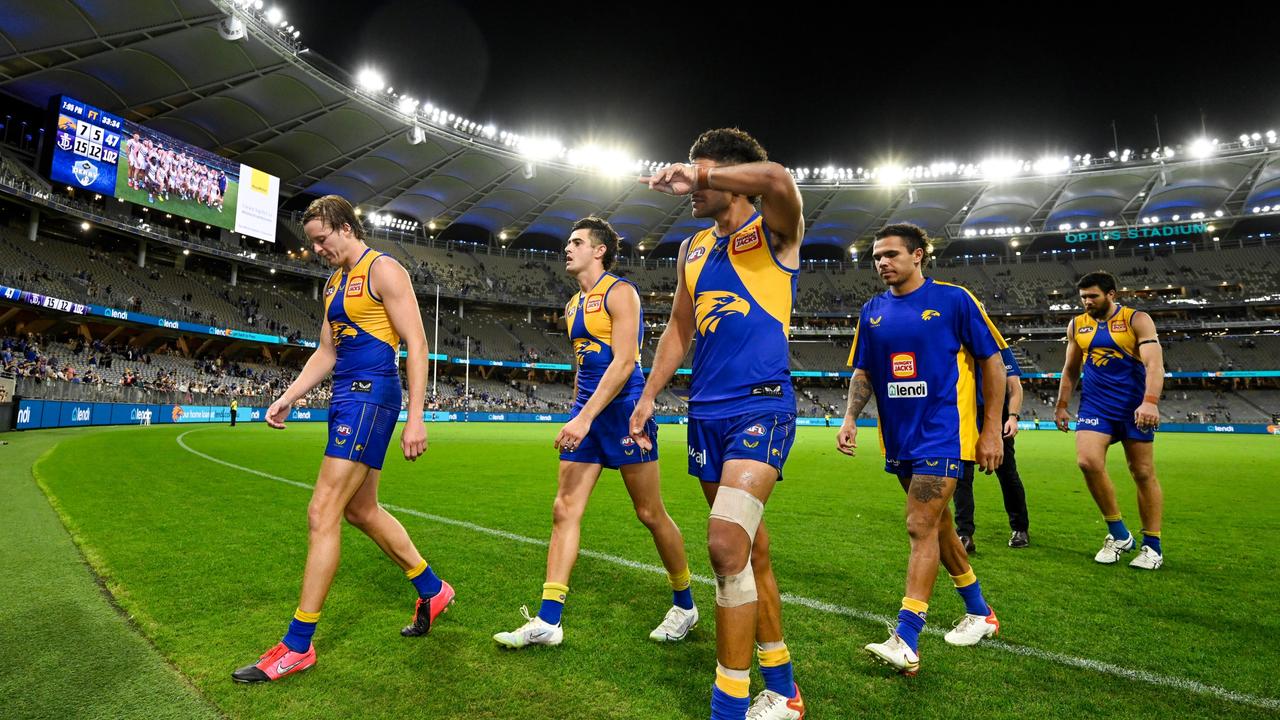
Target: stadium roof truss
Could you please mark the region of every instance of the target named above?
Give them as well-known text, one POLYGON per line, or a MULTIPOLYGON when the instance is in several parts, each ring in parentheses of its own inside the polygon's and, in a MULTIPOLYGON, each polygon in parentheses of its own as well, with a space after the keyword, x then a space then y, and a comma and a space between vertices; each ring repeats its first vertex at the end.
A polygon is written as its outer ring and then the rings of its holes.
MULTIPOLYGON (((257 22, 245 22, 247 37, 236 41, 223 40, 217 26, 233 8, 227 0, 47 0, 37 3, 3 0, 4 25, 0 32, 0 91, 42 108, 53 95, 65 93, 175 137, 281 177, 281 198, 338 193, 371 210, 398 213, 437 230, 454 223, 476 227, 506 242, 520 242, 521 235, 563 237, 574 220, 592 213, 610 218, 628 244, 646 251, 676 243, 709 224, 692 217, 688 200, 650 192, 632 180, 590 174, 562 165, 530 162, 510 150, 399 113, 388 99, 357 89, 346 73, 313 53, 303 52, 257 22)), ((1224 212, 1229 217, 1246 215, 1254 206, 1280 206, 1280 151, 1269 150, 1252 155, 1107 169, 1012 180, 922 182, 894 185, 804 185, 806 244, 856 248, 887 222, 915 222, 944 243, 983 229, 1031 227, 1031 234, 1058 232, 1061 225, 1137 224, 1143 216, 1224 212)))

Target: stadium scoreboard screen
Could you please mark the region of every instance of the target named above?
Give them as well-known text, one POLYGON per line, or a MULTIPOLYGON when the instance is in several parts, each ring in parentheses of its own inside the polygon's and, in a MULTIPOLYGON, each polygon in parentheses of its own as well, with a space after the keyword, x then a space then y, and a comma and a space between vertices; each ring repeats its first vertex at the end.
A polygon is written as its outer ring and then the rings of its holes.
POLYGON ((274 243, 279 195, 279 179, 260 170, 230 160, 119 117, 71 97, 62 95, 51 98, 50 108, 55 120, 55 142, 46 157, 46 174, 56 182, 113 197, 274 243))
POLYGON ((124 120, 92 106, 61 95, 57 100, 57 117, 55 141, 49 175, 53 180, 75 187, 81 187, 105 195, 114 195, 120 147, 124 128, 124 120))

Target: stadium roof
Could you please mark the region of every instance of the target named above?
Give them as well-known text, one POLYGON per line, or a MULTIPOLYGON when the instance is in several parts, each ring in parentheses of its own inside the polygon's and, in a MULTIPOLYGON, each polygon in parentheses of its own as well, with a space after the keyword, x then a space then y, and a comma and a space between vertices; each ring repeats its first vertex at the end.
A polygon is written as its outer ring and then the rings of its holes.
MULTIPOLYGON (((555 163, 532 162, 484 136, 417 121, 413 112, 398 112, 393 99, 360 89, 355 79, 225 0, 49 0, 39 3, 0 1, 5 20, 0 37, 0 90, 40 107, 61 92, 280 177, 282 198, 337 193, 370 210, 394 212, 438 229, 457 222, 517 242, 521 234, 562 237, 575 219, 590 213, 609 217, 629 244, 644 242, 644 251, 677 242, 708 223, 692 218, 686 199, 653 194, 627 177, 604 177, 555 163), (225 40, 217 27, 232 12, 244 20, 245 38, 225 40)), ((1249 154, 1198 161, 1184 156, 1164 164, 1110 165, 1101 170, 1005 180, 962 179, 854 185, 831 183, 804 186, 808 245, 849 248, 886 222, 914 221, 939 238, 1001 236, 1110 222, 1130 226, 1149 216, 1242 215, 1280 195, 1280 168, 1275 149, 1266 143, 1249 154)))

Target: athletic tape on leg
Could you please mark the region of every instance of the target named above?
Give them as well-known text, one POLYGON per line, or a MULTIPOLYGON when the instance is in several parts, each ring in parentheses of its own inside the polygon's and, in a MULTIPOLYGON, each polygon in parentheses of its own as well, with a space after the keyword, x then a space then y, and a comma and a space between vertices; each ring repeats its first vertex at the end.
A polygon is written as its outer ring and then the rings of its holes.
MULTIPOLYGON (((748 492, 736 488, 721 486, 718 491, 710 513, 710 518, 738 524, 747 533, 750 546, 754 541, 764 510, 764 504, 748 492)), ((736 607, 757 601, 757 591, 749 551, 747 561, 740 572, 729 576, 716 575, 717 591, 716 595, 717 605, 723 607, 736 607)))

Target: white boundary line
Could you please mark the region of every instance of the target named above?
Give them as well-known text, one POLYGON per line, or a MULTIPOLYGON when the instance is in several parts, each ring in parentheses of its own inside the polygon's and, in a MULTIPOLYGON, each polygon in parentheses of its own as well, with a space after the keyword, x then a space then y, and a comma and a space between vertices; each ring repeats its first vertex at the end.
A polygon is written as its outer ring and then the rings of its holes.
MULTIPOLYGON (((1193 680, 1151 672, 995 640, 983 640, 981 647, 995 649, 1064 666, 1077 668, 1160 686, 1168 687, 1270 710, 1280 710, 1280 698, 1258 696, 1210 685, 1193 680)), ((386 503, 381 504, 387 510, 525 544, 547 547, 547 541, 386 503)), ((783 592, 781 598, 784 603, 801 606, 821 612, 884 624, 890 623, 892 618, 863 610, 838 605, 783 592)), ((195 430, 189 430, 176 437, 178 445, 188 452, 220 465, 300 488, 311 490, 313 485, 284 478, 229 462, 191 448, 182 439, 195 430)), ((580 555, 622 566, 666 576, 664 568, 597 551, 582 549, 580 555)), ((693 581, 706 585, 714 585, 714 579, 705 576, 692 575, 693 581)), ((929 626, 925 632, 937 635, 943 634, 943 630, 929 626)))

